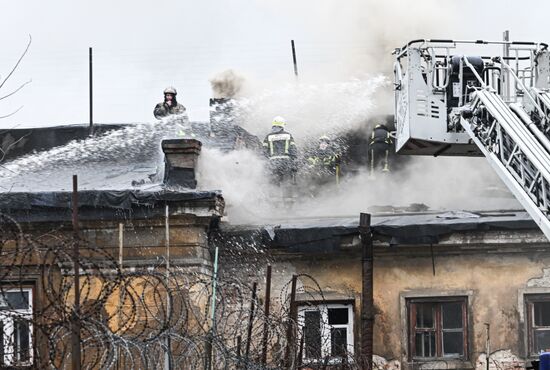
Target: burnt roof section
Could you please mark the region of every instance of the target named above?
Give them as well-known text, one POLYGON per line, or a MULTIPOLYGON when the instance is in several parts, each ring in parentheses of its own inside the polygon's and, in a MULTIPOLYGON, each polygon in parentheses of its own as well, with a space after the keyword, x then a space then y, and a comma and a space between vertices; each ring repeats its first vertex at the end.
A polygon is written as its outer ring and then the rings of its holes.
MULTIPOLYGON (((141 219, 145 218, 160 217, 164 215, 166 204, 170 205, 173 213, 182 214, 182 210, 199 215, 206 216, 221 217, 223 206, 223 199, 220 193, 215 191, 182 191, 161 189, 156 191, 124 190, 98 191, 78 191, 79 219, 93 221, 114 220, 125 218, 141 219), (205 210, 207 212, 199 212, 199 208, 205 210)), ((18 222, 67 222, 71 220, 72 198, 72 192, 21 192, 17 193, 0 193, 0 213, 11 216, 18 222)))
MULTIPOLYGON (((529 230, 538 230, 537 225, 525 211, 464 212, 460 211, 399 214, 385 214, 373 215, 371 221, 371 228, 376 239, 386 242, 390 245, 402 245, 437 244, 443 237, 455 233, 499 230, 506 231, 529 230)), ((244 225, 234 226, 225 224, 221 224, 220 238, 243 238, 243 240, 253 238, 271 248, 281 248, 293 253, 330 253, 337 252, 340 248, 344 239, 359 235, 359 217, 353 218, 323 218, 294 220, 266 225, 244 225)))

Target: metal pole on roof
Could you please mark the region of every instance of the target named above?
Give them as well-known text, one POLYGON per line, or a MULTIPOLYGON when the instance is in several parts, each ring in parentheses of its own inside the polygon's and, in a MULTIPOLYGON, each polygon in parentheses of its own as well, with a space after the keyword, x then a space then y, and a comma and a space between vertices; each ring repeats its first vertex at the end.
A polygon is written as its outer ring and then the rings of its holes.
POLYGON ((71 353, 72 367, 73 370, 81 370, 81 354, 80 317, 80 285, 79 244, 78 198, 78 180, 77 175, 73 175, 72 210, 73 242, 73 257, 74 279, 74 305, 71 320, 71 335, 72 349, 71 353))
POLYGON ((89 135, 92 136, 94 132, 93 121, 93 54, 92 47, 89 47, 89 135))
POLYGON ((291 40, 291 45, 293 61, 294 71, 295 76, 298 77, 297 60, 295 48, 295 44, 294 40, 291 40))
POLYGON ((360 219, 359 230, 361 235, 362 249, 362 284, 361 307, 361 356, 362 368, 367 369, 372 369, 373 353, 373 338, 374 316, 373 287, 373 249, 371 225, 371 215, 366 213, 360 213, 360 219))

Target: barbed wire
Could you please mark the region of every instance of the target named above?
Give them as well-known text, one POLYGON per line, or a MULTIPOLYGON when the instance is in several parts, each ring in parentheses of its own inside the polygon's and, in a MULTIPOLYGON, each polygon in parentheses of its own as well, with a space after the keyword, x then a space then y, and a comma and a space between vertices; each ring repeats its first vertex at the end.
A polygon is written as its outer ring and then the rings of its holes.
MULTIPOLYGON (((171 369, 322 369, 334 364, 343 369, 361 368, 359 358, 353 355, 352 347, 343 349, 344 354, 341 358, 307 359, 304 354, 314 352, 303 338, 309 335, 297 319, 297 308, 290 305, 292 280, 284 284, 277 298, 272 300, 269 315, 265 313, 263 297, 257 294, 256 284, 251 284, 248 277, 222 273, 217 281, 216 298, 213 302, 212 276, 182 267, 165 268, 163 260, 142 268, 122 268, 113 257, 99 246, 54 231, 37 237, 26 234, 14 219, 0 213, 0 317, 3 345, 0 361, 5 366, 30 366, 41 369, 71 369, 72 331, 76 322, 80 328, 82 369, 165 369, 168 362, 171 369), (72 252, 74 243, 79 243, 80 251, 79 309, 75 311, 75 287, 72 252), (215 308, 213 319, 211 315, 213 303, 215 308)), ((301 274, 296 276, 299 293, 317 300, 325 301, 321 287, 311 275, 301 274)), ((258 263, 268 262, 260 259, 258 263)))

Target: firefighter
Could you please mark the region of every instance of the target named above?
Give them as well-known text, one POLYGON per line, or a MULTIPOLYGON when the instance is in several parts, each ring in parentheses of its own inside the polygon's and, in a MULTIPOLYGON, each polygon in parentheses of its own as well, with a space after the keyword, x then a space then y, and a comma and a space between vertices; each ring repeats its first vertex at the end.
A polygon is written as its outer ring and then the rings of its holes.
POLYGON ((312 177, 317 183, 322 184, 334 181, 337 185, 339 183, 340 173, 340 156, 337 149, 328 136, 324 135, 319 138, 318 146, 306 158, 309 171, 311 173, 312 177))
POLYGON ((154 109, 154 115, 156 119, 161 119, 170 115, 184 115, 184 120, 187 120, 187 116, 186 109, 183 105, 177 102, 176 98, 177 92, 174 87, 169 87, 164 90, 164 101, 156 105, 154 109))
POLYGON ((388 158, 392 142, 389 129, 383 124, 377 124, 372 132, 371 139, 369 144, 370 164, 370 172, 372 176, 375 170, 381 168, 382 172, 388 172, 390 171, 388 158))
POLYGON ((265 138, 262 144, 266 158, 269 160, 269 167, 277 185, 289 180, 294 184, 297 167, 297 149, 293 138, 291 134, 285 130, 286 121, 283 117, 277 116, 272 120, 272 130, 265 138))

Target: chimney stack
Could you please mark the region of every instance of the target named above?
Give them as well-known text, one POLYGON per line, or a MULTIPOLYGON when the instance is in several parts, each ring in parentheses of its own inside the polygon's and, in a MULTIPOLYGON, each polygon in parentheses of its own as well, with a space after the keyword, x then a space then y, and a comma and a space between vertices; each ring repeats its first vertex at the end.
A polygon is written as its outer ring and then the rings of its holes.
POLYGON ((165 167, 163 184, 167 186, 179 186, 192 189, 195 189, 197 185, 196 176, 195 178, 199 154, 200 154, 202 143, 195 139, 168 139, 162 141, 161 145, 165 156, 165 167))

